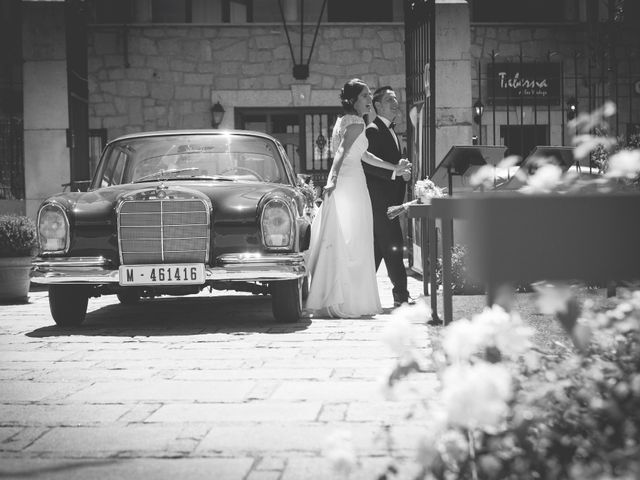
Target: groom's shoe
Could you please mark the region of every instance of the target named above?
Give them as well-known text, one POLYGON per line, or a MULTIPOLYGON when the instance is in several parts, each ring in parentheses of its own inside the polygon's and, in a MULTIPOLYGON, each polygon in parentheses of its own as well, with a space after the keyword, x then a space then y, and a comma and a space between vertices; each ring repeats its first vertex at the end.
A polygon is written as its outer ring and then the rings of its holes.
POLYGON ((398 300, 394 300, 394 307, 398 307, 405 303, 409 305, 414 305, 415 303, 415 301, 409 297, 403 301, 398 300))

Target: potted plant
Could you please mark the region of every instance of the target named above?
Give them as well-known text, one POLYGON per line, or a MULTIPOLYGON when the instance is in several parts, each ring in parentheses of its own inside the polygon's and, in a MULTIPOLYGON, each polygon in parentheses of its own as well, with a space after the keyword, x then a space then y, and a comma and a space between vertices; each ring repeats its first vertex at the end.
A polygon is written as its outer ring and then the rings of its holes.
POLYGON ((32 219, 25 216, 10 214, 0 215, 0 302, 15 301, 26 301, 29 292, 30 280, 29 276, 32 257, 37 245, 36 226, 32 219))

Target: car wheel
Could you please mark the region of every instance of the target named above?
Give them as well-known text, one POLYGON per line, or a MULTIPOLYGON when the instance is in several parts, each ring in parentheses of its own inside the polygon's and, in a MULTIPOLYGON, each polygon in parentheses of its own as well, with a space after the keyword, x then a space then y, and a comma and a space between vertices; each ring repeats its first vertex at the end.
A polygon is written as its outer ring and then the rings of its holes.
POLYGON ((70 285, 51 285, 49 288, 49 302, 51 314, 55 322, 58 326, 69 327, 78 326, 83 323, 86 315, 89 295, 87 289, 82 287, 70 285))
POLYGON ((292 323, 297 322, 300 318, 302 310, 302 295, 301 280, 287 280, 283 281, 272 282, 270 285, 272 300, 272 310, 276 321, 283 323, 292 323))
POLYGON ((127 289, 121 291, 117 293, 117 297, 120 303, 124 305, 135 305, 139 303, 141 298, 140 293, 137 289, 127 289))

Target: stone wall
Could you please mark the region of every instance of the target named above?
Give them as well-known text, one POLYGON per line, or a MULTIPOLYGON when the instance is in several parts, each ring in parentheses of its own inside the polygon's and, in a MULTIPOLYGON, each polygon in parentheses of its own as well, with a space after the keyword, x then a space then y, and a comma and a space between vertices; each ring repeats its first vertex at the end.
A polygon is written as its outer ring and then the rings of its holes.
MULTIPOLYGON (((204 26, 131 26, 126 29, 119 27, 92 27, 89 38, 90 128, 107 128, 109 140, 124 133, 145 130, 184 128, 208 128, 210 124, 210 107, 219 98, 227 113, 221 127, 234 127, 233 108, 240 106, 275 106, 301 105, 292 92, 309 92, 309 97, 302 105, 339 106, 338 91, 349 78, 360 77, 372 87, 389 84, 396 88, 402 104, 405 98, 404 26, 400 23, 394 24, 321 26, 311 60, 309 79, 296 81, 292 76, 293 64, 284 29, 281 24, 259 24, 237 27, 224 25, 204 26)), ((305 31, 304 61, 308 57, 314 26, 306 25, 305 31)), ((299 58, 299 30, 289 28, 294 54, 299 58)), ((398 129, 404 130, 404 111, 398 129)))

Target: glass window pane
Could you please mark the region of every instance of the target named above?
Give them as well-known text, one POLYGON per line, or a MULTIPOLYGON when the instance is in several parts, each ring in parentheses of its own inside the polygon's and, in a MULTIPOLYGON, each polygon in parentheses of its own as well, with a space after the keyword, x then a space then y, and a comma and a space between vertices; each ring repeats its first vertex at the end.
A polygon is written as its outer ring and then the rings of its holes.
POLYGON ((192 0, 192 23, 222 23, 222 0, 192 0))
POLYGON ((243 125, 240 127, 244 129, 262 132, 267 133, 268 132, 267 127, 267 119, 266 115, 243 115, 242 118, 243 125))
POLYGON ((391 0, 328 0, 327 9, 328 7, 328 22, 391 22, 393 19, 393 6, 391 0))
MULTIPOLYGON (((256 23, 282 23, 282 17, 278 0, 252 0, 252 21, 256 23)), ((301 4, 300 0, 281 0, 282 9, 288 24, 294 24, 300 20, 301 4)), ((317 23, 322 10, 323 0, 318 0, 310 1, 306 0, 303 6, 304 22, 312 24, 317 23)), ((327 7, 325 7, 322 21, 327 21, 327 7)), ((308 32, 312 32, 310 26, 308 32)), ((305 27, 305 33, 308 28, 305 27)))
POLYGON ((252 21, 252 16, 253 4, 252 0, 224 0, 223 7, 223 21, 235 24, 247 23, 252 21))
POLYGON ((533 2, 521 0, 483 0, 480 2, 476 1, 473 5, 473 20, 477 22, 515 22, 519 23, 546 22, 556 22, 565 21, 564 10, 564 3, 557 0, 537 0, 533 2))
POLYGON ((187 12, 186 0, 153 0, 153 23, 184 23, 188 21, 186 14, 187 12))
POLYGON ((129 0, 95 0, 92 20, 96 23, 126 23, 131 21, 131 5, 129 0))

